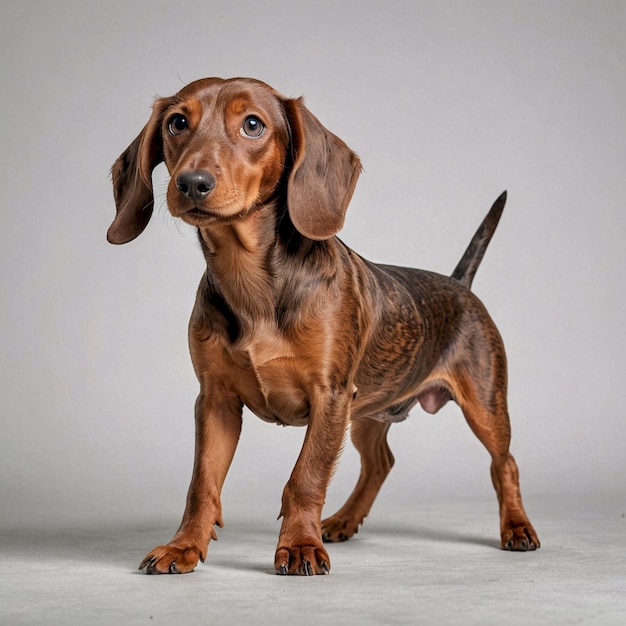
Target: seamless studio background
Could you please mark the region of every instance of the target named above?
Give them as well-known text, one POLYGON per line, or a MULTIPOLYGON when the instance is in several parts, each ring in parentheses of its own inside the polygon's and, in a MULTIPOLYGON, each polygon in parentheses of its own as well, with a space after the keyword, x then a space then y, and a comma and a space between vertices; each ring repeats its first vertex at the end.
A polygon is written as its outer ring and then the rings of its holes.
MULTIPOLYGON (((109 168, 147 121, 154 96, 173 94, 189 81, 206 76, 254 76, 289 96, 304 96, 311 111, 359 154, 365 166, 340 237, 370 260, 450 272, 494 199, 507 188, 510 201, 473 285, 505 337, 509 361, 512 449, 522 471, 522 488, 532 520, 541 518, 541 497, 568 494, 591 506, 624 506, 626 464, 624 290, 626 198, 626 6, 621 2, 333 2, 106 1, 3 2, 0 23, 2 133, 0 207, 2 306, 0 481, 0 528, 72 527, 80 524, 167 520, 174 528, 182 511, 192 465, 196 382, 187 351, 186 326, 204 264, 193 231, 169 217, 164 200, 166 171, 155 171, 156 211, 141 238, 120 248, 106 244, 105 234, 114 214, 109 168)), ((416 408, 407 422, 392 427, 390 441, 397 463, 372 512, 462 498, 493 498, 493 536, 498 535, 488 456, 452 404, 433 417, 416 408)), ((283 487, 298 454, 305 430, 275 428, 246 413, 241 442, 224 489, 225 522, 240 516, 275 520, 283 487)), ((348 444, 328 496, 327 512, 341 504, 357 479, 358 459, 348 444)))

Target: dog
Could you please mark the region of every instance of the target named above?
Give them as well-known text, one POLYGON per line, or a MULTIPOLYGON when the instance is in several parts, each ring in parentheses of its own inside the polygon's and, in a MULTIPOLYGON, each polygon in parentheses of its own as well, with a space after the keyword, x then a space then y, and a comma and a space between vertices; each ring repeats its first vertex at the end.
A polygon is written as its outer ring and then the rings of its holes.
POLYGON ((149 122, 111 168, 117 213, 106 236, 114 245, 129 242, 145 230, 153 210, 152 168, 164 161, 170 175, 166 199, 171 215, 195 227, 208 268, 201 279, 189 326, 189 350, 201 389, 195 405, 196 435, 194 468, 181 524, 170 543, 152 549, 139 566, 148 573, 187 573, 206 557, 210 538, 217 539, 215 527, 223 527, 221 491, 239 439, 244 405, 266 422, 307 427, 299 458, 283 491, 280 513, 282 520, 274 562, 277 574, 313 575, 330 573, 330 559, 323 543, 348 540, 361 526, 394 462, 386 437, 391 424, 404 420, 415 404, 434 414, 451 399, 459 405, 471 429, 492 455, 491 476, 499 503, 501 546, 505 550, 530 551, 541 545, 522 504, 517 465, 509 451, 510 429, 507 407, 507 368, 503 343, 494 323, 470 286, 505 205, 506 191, 494 204, 450 278, 423 270, 369 263, 337 238, 362 167, 359 158, 344 142, 324 127, 300 99, 289 99, 259 80, 207 78, 190 83, 172 97, 156 99, 149 122), (321 515, 327 488, 347 431, 361 458, 360 478, 344 506, 322 522, 321 515))

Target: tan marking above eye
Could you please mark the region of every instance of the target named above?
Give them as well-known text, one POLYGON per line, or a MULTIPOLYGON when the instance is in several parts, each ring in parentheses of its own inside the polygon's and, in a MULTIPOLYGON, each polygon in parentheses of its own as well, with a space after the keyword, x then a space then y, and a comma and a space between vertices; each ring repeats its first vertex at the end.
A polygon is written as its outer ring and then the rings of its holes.
POLYGON ((169 113, 165 114, 165 127, 171 136, 176 136, 188 129, 195 131, 200 123, 203 111, 203 106, 199 99, 193 98, 181 102, 172 106, 169 113))
POLYGON ((227 106, 227 112, 237 116, 243 114, 249 106, 249 101, 245 98, 237 98, 229 102, 227 106))

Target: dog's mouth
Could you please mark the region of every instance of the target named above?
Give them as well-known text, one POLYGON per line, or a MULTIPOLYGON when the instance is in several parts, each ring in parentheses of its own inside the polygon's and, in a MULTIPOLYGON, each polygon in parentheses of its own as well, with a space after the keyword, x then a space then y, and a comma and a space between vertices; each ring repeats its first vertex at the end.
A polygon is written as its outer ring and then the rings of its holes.
POLYGON ((225 214, 220 211, 212 209, 212 210, 201 208, 195 206, 183 212, 178 215, 182 220, 194 226, 199 227, 207 226, 214 223, 230 223, 243 218, 251 211, 250 207, 233 214, 225 214))
POLYGON ((182 211, 178 211, 174 212, 174 216, 179 218, 188 223, 194 226, 199 226, 213 222, 218 219, 218 215, 196 206, 195 207, 191 207, 182 211))
POLYGON ((195 219, 205 219, 213 217, 213 215, 205 210, 195 207, 186 212, 184 215, 188 216, 195 219))

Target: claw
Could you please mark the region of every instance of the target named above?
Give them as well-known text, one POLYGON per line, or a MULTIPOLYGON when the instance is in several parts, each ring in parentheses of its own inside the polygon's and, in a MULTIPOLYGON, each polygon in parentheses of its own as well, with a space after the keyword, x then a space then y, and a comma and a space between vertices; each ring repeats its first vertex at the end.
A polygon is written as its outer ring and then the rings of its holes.
POLYGON ((314 574, 313 569, 311 564, 308 560, 304 560, 303 563, 303 569, 304 575, 309 576, 313 576, 314 574))
POLYGON ((284 576, 288 575, 288 569, 287 565, 284 564, 280 566, 280 568, 275 572, 279 575, 284 576))
POLYGON ((325 561, 321 563, 322 574, 325 575, 329 574, 329 567, 327 562, 325 561))
POLYGON ((175 561, 172 561, 170 564, 169 569, 169 573, 172 574, 179 574, 180 572, 177 567, 175 561))
POLYGON ((153 565, 156 560, 156 558, 150 556, 145 558, 144 559, 140 564, 138 568, 140 570, 142 570, 153 565))

